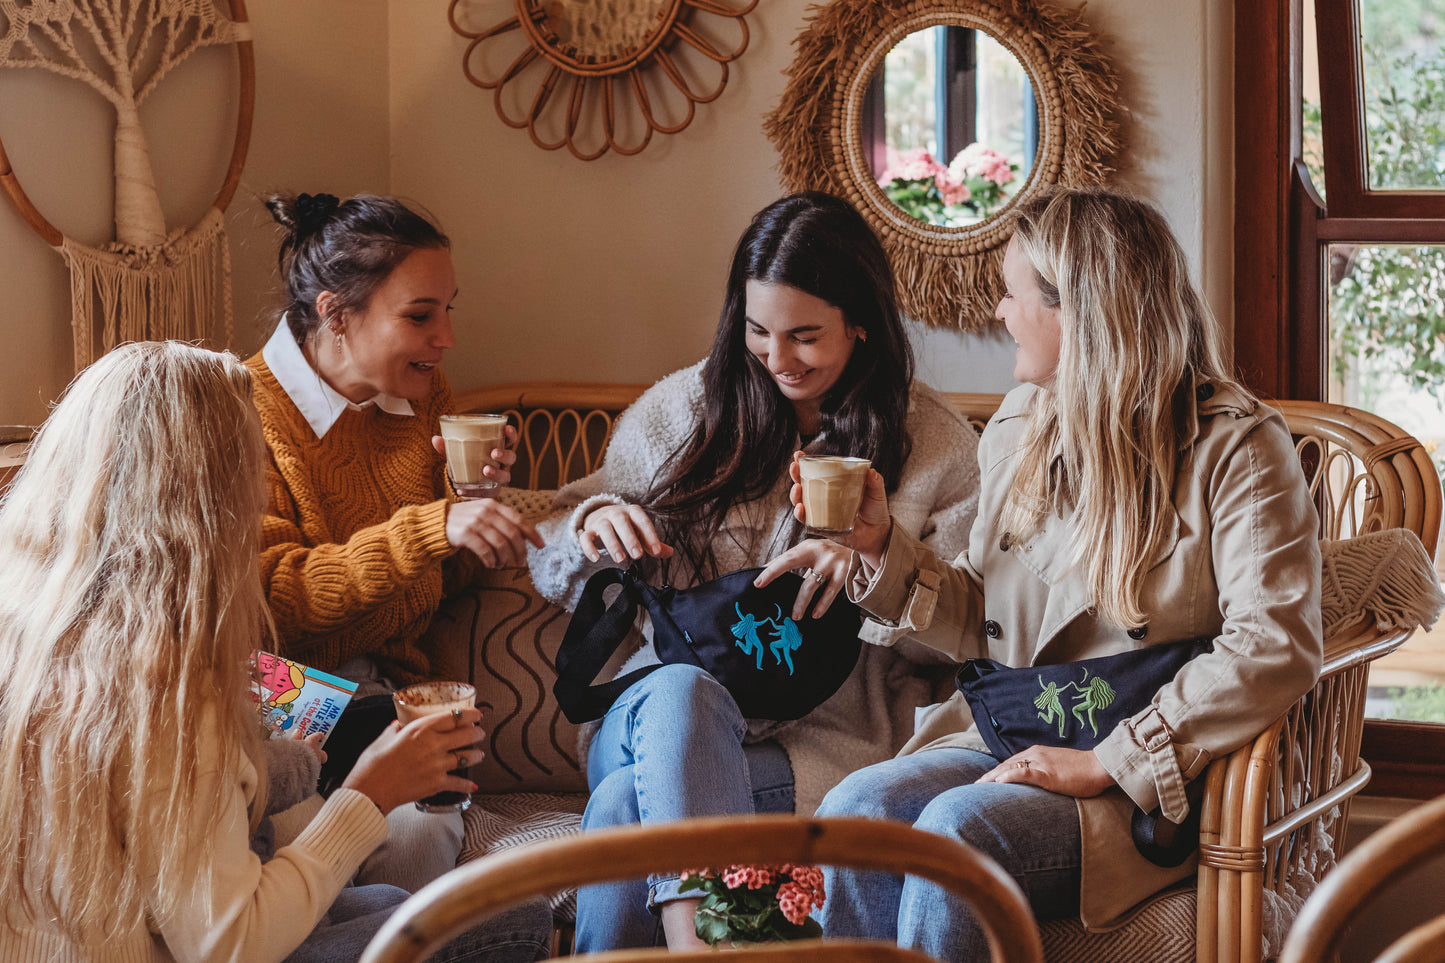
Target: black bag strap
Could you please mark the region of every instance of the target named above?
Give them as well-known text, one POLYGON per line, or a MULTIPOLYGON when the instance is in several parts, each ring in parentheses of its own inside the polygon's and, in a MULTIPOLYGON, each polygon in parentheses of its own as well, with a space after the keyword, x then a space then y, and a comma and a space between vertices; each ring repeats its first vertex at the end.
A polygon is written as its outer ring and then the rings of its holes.
POLYGON ((630 685, 661 666, 650 665, 597 685, 591 684, 630 633, 640 601, 641 589, 630 571, 607 567, 588 579, 566 631, 556 659, 557 678, 553 687, 554 694, 568 721, 577 725, 600 718, 630 685), (606 589, 613 585, 622 585, 622 591, 610 606, 605 606, 603 596, 606 589))

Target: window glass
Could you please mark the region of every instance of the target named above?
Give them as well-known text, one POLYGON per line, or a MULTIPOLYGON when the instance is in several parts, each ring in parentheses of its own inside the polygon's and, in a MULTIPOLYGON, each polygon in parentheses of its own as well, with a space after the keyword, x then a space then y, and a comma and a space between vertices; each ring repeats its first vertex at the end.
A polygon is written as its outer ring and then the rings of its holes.
POLYGON ((1359 0, 1368 182, 1371 190, 1445 188, 1445 5, 1438 0, 1359 0))
MULTIPOLYGON (((1445 246, 1332 244, 1328 247, 1331 401, 1370 411, 1402 427, 1422 442, 1439 470, 1445 466, 1445 311, 1445 246)), ((1401 649, 1377 661, 1370 671, 1367 716, 1445 723, 1445 622, 1443 618, 1432 632, 1417 631, 1401 649)), ((1437 571, 1445 560, 1437 550, 1437 571)))

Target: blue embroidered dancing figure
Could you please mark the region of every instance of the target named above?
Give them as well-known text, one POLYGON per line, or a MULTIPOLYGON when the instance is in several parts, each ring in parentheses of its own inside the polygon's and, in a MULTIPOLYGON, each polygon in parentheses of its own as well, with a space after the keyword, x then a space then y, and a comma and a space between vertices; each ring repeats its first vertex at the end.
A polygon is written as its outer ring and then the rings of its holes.
POLYGON ((736 640, 735 644, 747 654, 756 654, 756 667, 761 671, 765 648, 759 635, 759 629, 765 625, 774 625, 771 619, 761 622, 752 615, 743 613, 735 601, 735 608, 741 620, 729 627, 736 640))
POLYGON ((798 625, 790 618, 783 618, 781 624, 777 629, 777 636, 770 646, 771 651, 779 664, 786 663, 790 675, 794 674, 794 666, 791 656, 792 652, 797 651, 802 646, 802 634, 798 625))
POLYGON ((1045 685, 1040 674, 1039 679, 1042 691, 1034 701, 1035 706, 1039 709, 1039 718, 1046 722, 1057 721, 1060 739, 1064 737, 1067 718, 1061 699, 1061 691, 1055 682, 1045 685))
MULTIPOLYGON (((1084 723, 1084 715, 1087 714, 1088 724, 1097 738, 1098 732, 1095 717, 1095 711, 1106 708, 1115 700, 1115 692, 1107 681, 1100 677, 1096 677, 1082 686, 1078 683, 1070 683, 1080 694, 1074 705, 1072 712, 1082 727, 1084 723)), ((1089 673, 1085 668, 1085 680, 1089 673)))

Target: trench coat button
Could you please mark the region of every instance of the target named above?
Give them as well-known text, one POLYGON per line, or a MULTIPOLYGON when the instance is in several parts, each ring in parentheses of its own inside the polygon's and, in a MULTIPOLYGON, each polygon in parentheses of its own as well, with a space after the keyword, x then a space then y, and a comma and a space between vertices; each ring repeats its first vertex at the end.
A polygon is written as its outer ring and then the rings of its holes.
POLYGON ((1208 383, 1201 383, 1196 390, 1196 398, 1201 402, 1206 401, 1211 398, 1215 391, 1214 385, 1208 383))
POLYGON ((995 620, 989 619, 984 623, 984 629, 987 636, 992 639, 998 639, 1001 635, 1001 627, 995 620))
POLYGON ((1147 626, 1142 626, 1127 630, 1127 636, 1136 641, 1142 640, 1147 636, 1148 630, 1147 626))
POLYGON ((1005 532, 1000 538, 998 546, 1001 552, 1008 552, 1012 546, 1011 533, 1005 532))

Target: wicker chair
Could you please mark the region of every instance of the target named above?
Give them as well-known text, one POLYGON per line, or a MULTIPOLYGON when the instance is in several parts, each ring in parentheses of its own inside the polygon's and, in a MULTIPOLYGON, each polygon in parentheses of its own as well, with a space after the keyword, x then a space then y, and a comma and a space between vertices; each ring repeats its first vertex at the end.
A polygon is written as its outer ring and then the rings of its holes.
MULTIPOLYGON (((1369 781, 1369 768, 1359 757, 1369 663, 1403 645, 1412 629, 1379 630, 1362 622, 1325 640, 1326 664, 1315 688, 1251 743, 1212 763, 1205 776, 1199 867, 1195 884, 1158 896, 1125 926, 1108 934, 1087 934, 1077 920, 1047 922, 1041 929, 1049 961, 1086 960, 1092 963, 1133 960, 1254 963, 1263 959, 1266 891, 1276 894, 1287 905, 1297 906, 1335 861, 1333 845, 1343 838, 1351 798, 1369 781)), ((1433 558, 1441 522, 1441 487, 1433 465, 1419 442, 1392 424, 1369 413, 1332 404, 1296 401, 1271 401, 1288 422, 1320 512, 1320 538, 1338 539, 1396 526, 1415 532, 1433 558)), ((536 384, 500 385, 458 395, 458 410, 510 410, 524 427, 517 478, 571 480, 599 465, 614 417, 644 389, 644 385, 536 384), (591 432, 579 439, 579 426, 591 432)), ((981 431, 1002 395, 948 394, 955 407, 981 431)))
MULTIPOLYGON (((1384 887, 1412 869, 1445 852, 1445 795, 1414 809, 1380 829, 1351 851, 1304 905, 1281 955, 1281 963, 1328 963, 1335 958, 1345 928, 1362 913, 1384 887)), ((1445 914, 1441 914, 1403 934, 1376 958, 1376 963, 1436 963, 1445 958, 1445 914)))
MULTIPOLYGON (((410 963, 422 960, 473 922, 521 900, 571 886, 702 866, 727 866, 741 863, 843 865, 919 875, 952 889, 972 904, 990 937, 991 959, 1000 963, 1043 963, 1037 927, 1021 890, 991 859, 964 845, 903 825, 855 818, 804 820, 785 815, 701 820, 607 830, 542 843, 468 863, 424 888, 400 907, 368 947, 362 963, 410 963)), ((928 963, 932 958, 917 951, 868 941, 812 940, 743 948, 742 955, 791 963, 928 963)), ((665 949, 643 949, 598 955, 610 963, 647 959, 672 963, 708 963, 718 958, 712 950, 670 953, 665 949)))

